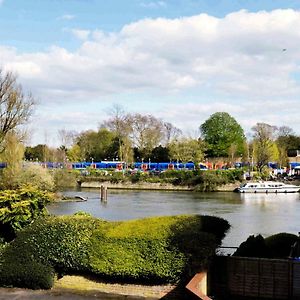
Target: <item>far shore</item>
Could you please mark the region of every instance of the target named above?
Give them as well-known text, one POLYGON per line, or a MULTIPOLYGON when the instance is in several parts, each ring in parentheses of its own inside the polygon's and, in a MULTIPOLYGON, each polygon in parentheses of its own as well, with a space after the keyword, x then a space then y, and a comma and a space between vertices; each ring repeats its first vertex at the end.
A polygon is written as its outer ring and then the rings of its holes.
MULTIPOLYGON (((195 187, 187 186, 175 186, 171 184, 161 183, 139 183, 135 184, 129 183, 117 183, 115 184, 108 181, 104 182, 94 181, 90 181, 92 182, 83 182, 80 184, 81 188, 99 188, 103 186, 107 187, 107 189, 112 189, 135 190, 149 190, 172 191, 195 191, 195 187)), ((232 184, 228 184, 217 187, 216 192, 232 192, 241 184, 239 183, 230 183, 232 184)))

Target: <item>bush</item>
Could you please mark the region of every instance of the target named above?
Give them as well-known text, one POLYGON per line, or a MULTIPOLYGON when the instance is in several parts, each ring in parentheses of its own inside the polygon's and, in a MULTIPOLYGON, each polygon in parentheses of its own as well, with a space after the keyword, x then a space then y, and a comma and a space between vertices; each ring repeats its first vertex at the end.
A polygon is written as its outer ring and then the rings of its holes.
POLYGON ((261 235, 256 236, 252 235, 248 237, 246 241, 242 243, 233 255, 236 256, 248 257, 271 258, 288 258, 290 254, 292 245, 299 239, 296 235, 287 233, 277 233, 279 234, 272 235, 264 239, 261 235))
POLYGON ((8 240, 10 240, 14 238, 17 231, 23 228, 31 223, 39 217, 47 214, 46 206, 53 198, 53 194, 39 190, 35 187, 28 185, 27 186, 23 186, 17 190, 6 190, 0 192, 0 235, 8 240))
POLYGON ((270 257, 270 253, 269 250, 266 245, 265 242, 264 238, 260 235, 256 236, 252 235, 248 237, 246 241, 242 243, 234 253, 233 256, 251 257, 268 258, 270 257))
POLYGON ((229 226, 228 222, 219 218, 203 216, 178 216, 174 217, 160 217, 138 220, 106 224, 105 228, 99 228, 93 233, 90 252, 90 259, 93 272, 109 278, 118 278, 118 280, 135 280, 151 282, 174 282, 179 280, 183 276, 190 272, 190 266, 201 268, 205 267, 209 258, 215 253, 215 249, 229 226))
POLYGON ((298 236, 293 234, 285 233, 279 233, 266 238, 265 237, 265 242, 270 252, 272 258, 285 258, 289 257, 291 250, 292 245, 298 240, 298 236))
POLYGON ((27 288, 34 289, 49 289, 53 286, 55 273, 53 267, 32 260, 26 263, 23 262, 21 263, 15 260, 15 253, 13 257, 7 258, 5 262, 1 265, 0 272, 0 286, 27 288))
POLYGON ((79 172, 73 170, 63 169, 55 169, 54 168, 53 173, 55 188, 57 189, 61 189, 69 187, 73 187, 77 186, 77 180, 79 177, 79 172))
POLYGON ((36 259, 42 258, 42 261, 46 262, 55 268, 58 272, 67 272, 80 270, 83 271, 88 269, 88 252, 87 248, 91 234, 98 224, 105 221, 103 221, 86 216, 76 215, 77 216, 65 217, 49 217, 39 220, 19 234, 14 242, 13 247, 18 247, 18 245, 26 245, 25 250, 30 253, 30 255, 36 259))
POLYGON ((17 179, 18 185, 21 186, 29 183, 34 186, 41 190, 45 190, 52 191, 54 188, 54 180, 48 169, 44 168, 39 165, 31 164, 27 166, 26 166, 20 174, 17 179))
POLYGON ((108 222, 87 216, 76 215, 68 217, 48 217, 39 219, 22 231, 18 232, 16 239, 3 248, 0 260, 0 284, 20 287, 39 288, 50 288, 53 283, 54 270, 60 274, 69 273, 91 273, 98 274, 103 278, 129 282, 165 283, 178 281, 207 266, 208 260, 215 252, 229 226, 227 221, 215 217, 203 216, 185 216, 159 217, 119 222, 108 222))

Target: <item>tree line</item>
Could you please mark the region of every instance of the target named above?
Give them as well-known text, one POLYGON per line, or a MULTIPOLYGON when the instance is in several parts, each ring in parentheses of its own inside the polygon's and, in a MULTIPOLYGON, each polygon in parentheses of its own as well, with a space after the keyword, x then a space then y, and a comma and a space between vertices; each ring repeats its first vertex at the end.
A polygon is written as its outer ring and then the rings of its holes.
MULTIPOLYGON (((34 97, 29 93, 25 94, 21 85, 17 82, 17 78, 13 73, 4 71, 0 69, 0 161, 9 162, 16 161, 21 158, 31 161, 39 161, 43 162, 50 161, 62 162, 116 160, 128 162, 140 161, 163 162, 173 161, 184 162, 192 161, 196 163, 217 158, 232 164, 237 161, 254 162, 260 171, 269 161, 277 162, 280 167, 288 166, 288 156, 295 156, 295 151, 300 149, 300 137, 288 126, 277 127, 266 123, 257 123, 252 128, 250 137, 246 138, 243 128, 228 112, 215 112, 199 126, 200 133, 198 138, 185 136, 179 128, 150 114, 126 113, 119 105, 114 105, 110 111, 108 119, 99 124, 98 129, 81 132, 62 130, 58 132, 61 143, 60 148, 54 149, 45 144, 29 147, 24 146, 26 133, 20 126, 27 123, 33 111, 35 104, 34 97)), ((11 175, 15 174, 13 169, 11 175)))
POLYGON ((295 134, 291 128, 286 126, 278 127, 263 123, 258 123, 252 127, 251 138, 247 140, 243 128, 228 112, 217 112, 213 114, 203 123, 199 126, 200 134, 198 138, 184 136, 181 130, 172 124, 168 123, 149 114, 127 113, 119 106, 114 106, 108 119, 100 124, 98 130, 90 130, 79 133, 62 129, 59 133, 62 143, 60 149, 51 149, 46 145, 38 145, 34 147, 26 147, 25 158, 29 160, 70 162, 79 161, 91 161, 114 160, 124 161, 130 163, 136 161, 166 162, 173 161, 185 162, 192 161, 198 163, 206 160, 219 159, 231 165, 238 161, 247 162, 254 162, 260 171, 269 161, 277 162, 279 167, 288 167, 288 154, 293 155, 293 151, 300 149, 300 137, 295 134))

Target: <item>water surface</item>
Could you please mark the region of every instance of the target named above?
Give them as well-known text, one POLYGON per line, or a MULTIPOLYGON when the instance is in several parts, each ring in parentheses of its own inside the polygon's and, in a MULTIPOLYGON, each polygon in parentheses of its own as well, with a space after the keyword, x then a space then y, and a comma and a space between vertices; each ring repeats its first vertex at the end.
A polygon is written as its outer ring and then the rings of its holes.
POLYGON ((67 196, 75 196, 75 194, 89 199, 85 202, 71 202, 57 203, 53 204, 48 207, 49 212, 56 215, 68 215, 73 214, 78 211, 84 211, 91 214, 96 217, 108 220, 126 220, 153 216, 187 214, 201 214, 217 216, 227 219, 230 223, 232 227, 223 241, 223 246, 237 246, 251 234, 261 234, 265 236, 280 232, 288 232, 296 234, 300 231, 300 194, 296 193, 290 194, 241 194, 228 192, 204 193, 169 191, 141 191, 119 190, 108 190, 108 199, 107 203, 101 203, 99 195, 99 189, 83 189, 79 190, 70 190, 63 193, 67 196))

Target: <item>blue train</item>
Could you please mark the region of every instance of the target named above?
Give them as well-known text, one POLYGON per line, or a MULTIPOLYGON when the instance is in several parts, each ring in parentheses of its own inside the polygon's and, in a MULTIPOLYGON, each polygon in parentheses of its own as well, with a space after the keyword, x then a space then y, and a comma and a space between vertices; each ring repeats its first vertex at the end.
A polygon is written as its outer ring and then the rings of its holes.
MULTIPOLYGON (((102 169, 115 169, 122 170, 128 167, 134 169, 145 171, 154 171, 175 170, 179 170, 186 169, 191 170, 195 169, 195 164, 192 162, 185 163, 169 162, 165 162, 155 163, 151 162, 147 163, 143 162, 137 162, 132 165, 127 166, 124 162, 114 161, 103 161, 99 162, 80 162, 72 163, 69 168, 82 170, 87 168, 102 169)), ((199 164, 200 169, 206 170, 207 166, 203 164, 199 164)))

